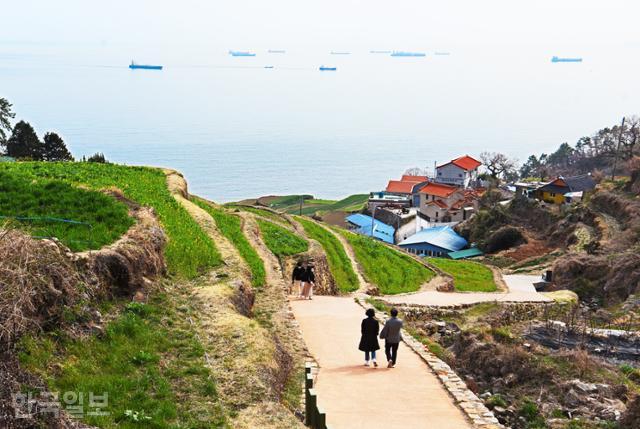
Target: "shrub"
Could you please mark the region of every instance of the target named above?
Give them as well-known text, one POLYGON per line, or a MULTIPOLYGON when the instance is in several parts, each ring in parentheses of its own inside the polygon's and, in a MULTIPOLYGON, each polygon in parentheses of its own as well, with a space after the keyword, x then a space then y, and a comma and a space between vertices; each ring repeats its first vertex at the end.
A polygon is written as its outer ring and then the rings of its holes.
POLYGON ((484 246, 484 250, 487 252, 495 252, 513 247, 522 243, 527 242, 521 231, 517 228, 512 226, 503 226, 489 236, 484 246))

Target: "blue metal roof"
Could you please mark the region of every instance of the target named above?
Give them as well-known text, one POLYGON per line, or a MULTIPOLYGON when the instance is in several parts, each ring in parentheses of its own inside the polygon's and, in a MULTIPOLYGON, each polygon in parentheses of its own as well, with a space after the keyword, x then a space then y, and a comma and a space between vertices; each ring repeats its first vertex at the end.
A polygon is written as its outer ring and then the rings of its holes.
POLYGON ((399 243, 400 246, 408 246, 418 244, 426 243, 451 251, 457 251, 462 249, 468 245, 467 241, 459 235, 449 226, 439 226, 437 227, 427 228, 420 231, 414 235, 399 243))
POLYGON ((385 242, 392 244, 394 243, 394 239, 395 229, 392 227, 376 219, 376 220, 369 216, 361 214, 353 214, 347 217, 346 216, 346 221, 357 226, 358 227, 357 232, 361 234, 371 236, 371 234, 372 223, 374 227, 373 232, 373 237, 385 242))

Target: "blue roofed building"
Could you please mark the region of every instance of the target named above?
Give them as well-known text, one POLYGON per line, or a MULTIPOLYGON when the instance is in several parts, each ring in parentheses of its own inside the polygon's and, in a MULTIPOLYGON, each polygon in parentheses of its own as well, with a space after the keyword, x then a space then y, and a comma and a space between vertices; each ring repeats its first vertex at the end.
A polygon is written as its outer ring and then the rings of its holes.
POLYGON ((352 226, 352 230, 360 234, 369 236, 390 244, 394 244, 395 228, 392 227, 378 220, 366 215, 360 214, 353 214, 344 219, 352 226), (372 226, 373 228, 373 234, 372 231, 372 226))
POLYGON ((468 244, 466 240, 455 232, 450 226, 438 226, 424 229, 412 236, 399 243, 398 245, 411 253, 421 256, 446 256, 451 252, 455 252, 467 247, 468 244))

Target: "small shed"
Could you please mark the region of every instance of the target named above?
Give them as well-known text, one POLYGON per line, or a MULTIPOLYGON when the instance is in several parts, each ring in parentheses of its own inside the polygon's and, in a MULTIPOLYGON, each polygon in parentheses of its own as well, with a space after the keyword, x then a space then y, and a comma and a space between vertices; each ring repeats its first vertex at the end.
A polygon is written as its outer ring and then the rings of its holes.
POLYGON ((394 244, 395 228, 369 216, 361 214, 353 214, 346 217, 347 223, 352 226, 352 230, 360 234, 370 236, 390 244, 394 244))
POLYGON ((472 247, 472 248, 456 251, 448 253, 448 257, 455 260, 464 259, 475 257, 484 255, 482 251, 476 247, 472 247))
POLYGON ((427 228, 421 231, 401 242, 399 246, 414 254, 421 256, 445 256, 452 252, 458 251, 466 247, 468 244, 466 240, 455 232, 450 226, 436 226, 438 227, 427 228))

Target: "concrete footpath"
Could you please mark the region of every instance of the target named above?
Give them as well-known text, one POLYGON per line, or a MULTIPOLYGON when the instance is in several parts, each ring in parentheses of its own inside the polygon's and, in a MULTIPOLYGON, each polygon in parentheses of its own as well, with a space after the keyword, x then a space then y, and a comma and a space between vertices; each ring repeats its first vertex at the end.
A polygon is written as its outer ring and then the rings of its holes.
POLYGON ((394 295, 388 295, 383 297, 384 300, 395 304, 405 304, 439 306, 450 306, 475 304, 483 302, 551 302, 552 299, 535 291, 534 283, 540 280, 540 276, 522 275, 504 275, 503 278, 508 288, 508 292, 449 292, 427 291, 410 294, 394 295))
POLYGON ((384 340, 380 341, 381 348, 378 352, 379 368, 364 367, 364 354, 358 350, 361 320, 365 317, 364 310, 349 297, 334 297, 316 296, 312 301, 292 300, 291 306, 302 331, 304 339, 311 353, 316 359, 320 368, 315 387, 318 394, 318 403, 326 412, 328 425, 333 429, 420 429, 456 429, 472 427, 430 368, 402 342, 399 346, 397 368, 387 369, 384 354, 384 340))

